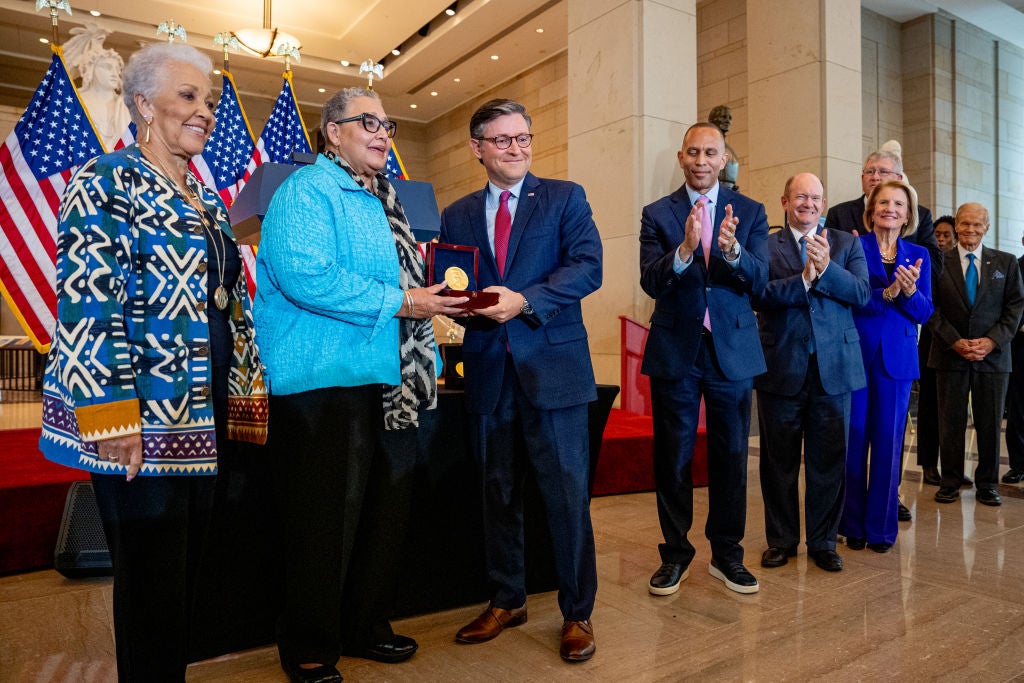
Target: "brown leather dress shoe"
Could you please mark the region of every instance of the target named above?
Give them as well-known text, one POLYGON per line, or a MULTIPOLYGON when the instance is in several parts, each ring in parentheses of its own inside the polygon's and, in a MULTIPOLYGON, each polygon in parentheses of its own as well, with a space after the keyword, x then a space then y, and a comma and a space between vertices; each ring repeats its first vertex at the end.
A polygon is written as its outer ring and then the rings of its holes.
POLYGON ((457 632, 456 637, 456 642, 466 644, 475 644, 488 641, 499 635, 504 629, 521 625, 527 621, 527 615, 526 604, 510 611, 494 606, 489 606, 476 618, 457 632))
POLYGON ((580 662, 590 660, 596 651, 596 647, 592 624, 589 620, 579 621, 570 621, 566 620, 563 624, 561 634, 560 657, 567 662, 580 662))

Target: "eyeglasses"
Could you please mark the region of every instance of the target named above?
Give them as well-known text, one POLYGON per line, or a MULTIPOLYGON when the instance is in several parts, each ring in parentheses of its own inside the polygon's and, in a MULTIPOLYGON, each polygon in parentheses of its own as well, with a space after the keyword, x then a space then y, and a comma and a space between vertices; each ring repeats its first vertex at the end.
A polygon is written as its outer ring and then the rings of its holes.
POLYGON ((513 139, 519 148, 528 148, 532 143, 533 134, 525 133, 512 137, 505 135, 501 135, 493 137, 480 137, 475 139, 490 141, 497 149, 501 150, 508 149, 511 145, 513 139))
POLYGON ((385 131, 389 138, 394 138, 397 130, 397 123, 389 120, 382 120, 376 116, 370 113, 362 113, 362 114, 332 122, 340 125, 347 122, 360 121, 365 130, 370 133, 375 133, 383 126, 385 131))
POLYGON ((883 178, 892 177, 901 175, 900 173, 886 169, 876 168, 867 168, 862 171, 862 175, 870 177, 871 176, 877 175, 883 178))

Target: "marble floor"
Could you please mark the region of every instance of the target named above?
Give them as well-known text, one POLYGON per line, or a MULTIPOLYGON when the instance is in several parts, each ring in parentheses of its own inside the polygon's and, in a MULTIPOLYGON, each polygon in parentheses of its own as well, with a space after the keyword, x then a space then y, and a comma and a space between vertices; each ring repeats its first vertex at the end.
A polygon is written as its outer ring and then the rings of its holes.
MULTIPOLYGON (((977 505, 968 488, 957 503, 941 506, 932 500, 936 488, 920 482, 920 470, 910 465, 902 487, 903 500, 914 512, 914 522, 901 524, 899 539, 890 554, 840 549, 846 569, 833 575, 816 568, 803 551, 784 568, 762 569, 757 562, 765 546, 756 439, 752 439, 749 466, 748 524, 745 542, 748 564, 762 585, 756 595, 734 594, 707 574, 708 548, 700 533, 690 577, 673 597, 653 597, 645 586, 659 562, 656 547, 660 537, 653 493, 597 498, 591 505, 597 541, 600 588, 593 618, 599 651, 589 663, 565 665, 557 655, 560 618, 553 593, 530 596, 528 623, 486 644, 464 647, 453 642, 454 631, 478 613, 479 605, 401 620, 395 630, 418 639, 421 650, 408 662, 391 666, 347 657, 338 664, 347 681, 552 681, 581 680, 678 681, 683 680, 770 681, 952 680, 997 681, 1024 679, 1024 490, 1018 486, 1000 485, 1004 503, 999 509, 977 505)), ((114 681, 109 579, 68 580, 49 570, 0 578, 0 681, 114 681)), ((188 681, 285 682, 273 648, 261 648, 191 665, 188 681)), ((707 489, 699 489, 694 502, 698 521, 707 510, 707 489)))

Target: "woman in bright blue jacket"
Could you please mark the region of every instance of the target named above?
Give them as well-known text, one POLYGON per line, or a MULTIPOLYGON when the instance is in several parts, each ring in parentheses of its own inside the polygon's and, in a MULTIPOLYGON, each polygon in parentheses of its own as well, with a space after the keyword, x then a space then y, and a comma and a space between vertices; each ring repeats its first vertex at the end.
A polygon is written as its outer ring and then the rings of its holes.
POLYGON ((903 436, 912 382, 919 376, 917 349, 917 326, 926 322, 932 313, 929 253, 926 249, 902 238, 916 231, 918 217, 916 192, 903 181, 888 181, 875 187, 867 199, 864 221, 869 232, 861 236, 868 267, 872 295, 867 305, 854 311, 867 377, 867 387, 852 393, 850 428, 847 457, 847 494, 840 529, 850 549, 859 550, 866 546, 879 553, 888 552, 897 538, 897 500, 903 436))
POLYGON ((341 681, 334 665, 341 653, 395 663, 411 657, 417 646, 413 639, 394 634, 387 619, 408 518, 418 426, 436 405, 437 355, 430 318, 437 313, 456 314, 464 299, 439 296, 443 283, 425 288, 424 265, 403 208, 383 171, 397 125, 387 119, 376 93, 351 87, 334 94, 323 107, 321 128, 327 147, 314 164, 294 172, 276 192, 263 223, 257 262, 256 327, 269 381, 272 421, 269 442, 274 458, 286 564, 286 599, 278 627, 278 647, 282 666, 292 681, 341 681))

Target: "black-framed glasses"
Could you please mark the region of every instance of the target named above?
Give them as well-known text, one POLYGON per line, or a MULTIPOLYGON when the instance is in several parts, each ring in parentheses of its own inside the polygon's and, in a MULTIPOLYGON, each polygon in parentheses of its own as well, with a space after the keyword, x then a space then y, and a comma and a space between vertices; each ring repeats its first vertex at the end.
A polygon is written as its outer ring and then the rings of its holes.
POLYGON ((501 135, 492 137, 480 137, 475 139, 490 141, 496 148, 501 150, 508 149, 511 145, 513 139, 519 148, 528 148, 532 143, 533 134, 527 133, 514 136, 501 135))
POLYGON ((359 115, 335 121, 333 122, 339 125, 348 122, 361 121, 362 125, 367 132, 371 133, 375 133, 383 126, 385 131, 389 138, 394 138, 397 130, 397 123, 389 120, 383 120, 371 113, 363 113, 359 115))

